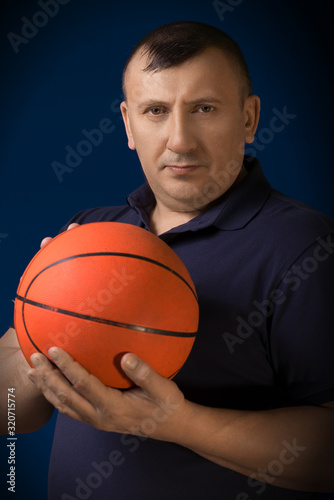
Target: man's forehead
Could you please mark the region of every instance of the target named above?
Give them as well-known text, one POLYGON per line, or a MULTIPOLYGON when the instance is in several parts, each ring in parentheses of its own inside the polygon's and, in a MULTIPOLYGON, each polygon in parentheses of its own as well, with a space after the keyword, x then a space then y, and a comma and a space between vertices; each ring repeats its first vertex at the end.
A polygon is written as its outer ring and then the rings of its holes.
POLYGON ((222 84, 232 82, 235 86, 236 72, 231 63, 224 53, 219 49, 214 47, 210 47, 181 63, 168 68, 151 71, 147 71, 146 69, 151 59, 143 50, 134 55, 128 66, 125 77, 125 83, 128 92, 135 90, 137 95, 143 91, 153 89, 159 90, 160 86, 166 84, 171 88, 175 85, 179 85, 191 87, 193 85, 201 85, 218 87, 222 84))

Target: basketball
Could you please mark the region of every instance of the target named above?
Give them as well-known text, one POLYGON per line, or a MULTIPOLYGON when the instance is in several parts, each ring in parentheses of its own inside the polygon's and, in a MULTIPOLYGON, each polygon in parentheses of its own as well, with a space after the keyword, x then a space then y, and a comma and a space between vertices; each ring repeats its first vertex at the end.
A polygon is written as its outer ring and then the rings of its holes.
POLYGON ((158 373, 171 380, 181 368, 187 359, 194 343, 198 326, 199 312, 196 291, 187 269, 176 253, 158 237, 143 229, 129 224, 114 222, 99 222, 82 225, 60 234, 36 254, 27 267, 20 281, 15 301, 14 322, 20 346, 26 359, 31 366, 30 357, 34 352, 40 352, 47 356, 50 347, 55 346, 63 348, 79 363, 108 386, 121 389, 132 387, 134 383, 121 371, 120 360, 127 351, 134 353, 150 364, 158 373))

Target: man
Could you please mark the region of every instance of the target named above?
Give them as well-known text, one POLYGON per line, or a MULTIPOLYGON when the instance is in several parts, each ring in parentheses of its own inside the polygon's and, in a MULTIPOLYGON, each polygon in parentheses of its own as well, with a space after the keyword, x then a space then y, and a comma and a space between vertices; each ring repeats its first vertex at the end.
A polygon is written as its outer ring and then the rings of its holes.
POLYGON ((13 327, 1 340, 5 371, 2 378, 4 385, 17 386, 18 424, 21 432, 37 429, 49 419, 54 406, 59 412, 50 467, 50 499, 96 498, 139 499, 230 499, 245 500, 259 496, 264 499, 312 499, 315 491, 332 491, 334 458, 334 348, 332 319, 334 254, 334 222, 318 212, 271 189, 257 160, 244 156, 244 145, 253 141, 259 119, 260 99, 252 93, 250 74, 239 48, 224 32, 201 23, 183 22, 161 27, 146 36, 132 51, 124 70, 123 83, 125 99, 121 107, 130 149, 136 150, 148 182, 129 197, 127 206, 88 210, 76 215, 64 229, 83 223, 106 220, 131 223, 153 231, 179 254, 191 273, 199 297, 200 321, 197 339, 188 360, 173 382, 162 377, 131 352, 122 357, 122 367, 138 388, 122 392, 105 386, 58 347, 48 352, 64 376, 41 354, 31 356, 36 369, 29 369, 19 349, 13 327))

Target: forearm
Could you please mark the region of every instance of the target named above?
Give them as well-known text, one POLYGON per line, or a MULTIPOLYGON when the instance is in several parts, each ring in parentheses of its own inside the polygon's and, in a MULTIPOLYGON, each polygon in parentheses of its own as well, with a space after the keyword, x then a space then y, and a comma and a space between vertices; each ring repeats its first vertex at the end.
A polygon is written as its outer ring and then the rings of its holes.
POLYGON ((52 415, 53 409, 35 385, 28 379, 27 374, 29 367, 20 348, 11 342, 6 342, 6 339, 2 338, 0 348, 0 434, 7 434, 8 430, 8 404, 13 405, 10 407, 11 415, 11 422, 15 414, 15 432, 18 433, 30 432, 36 430, 44 425, 52 415))
POLYGON ((137 387, 127 391, 120 391, 107 387, 99 380, 91 375, 66 352, 54 347, 49 354, 61 372, 55 370, 49 361, 42 355, 34 355, 32 359, 37 370, 31 370, 31 376, 48 400, 61 412, 70 417, 104 431, 141 435, 159 440, 172 442, 186 447, 216 463, 259 480, 286 488, 313 491, 334 491, 334 417, 333 408, 315 407, 286 408, 257 412, 209 408, 187 401, 175 383, 159 375, 145 362, 133 354, 126 354, 121 361, 122 369, 137 387))
POLYGON ((187 447, 209 460, 258 480, 286 488, 310 491, 334 491, 334 423, 333 410, 322 407, 295 407, 256 412, 208 408, 189 403, 188 419, 177 433, 177 443, 187 447))

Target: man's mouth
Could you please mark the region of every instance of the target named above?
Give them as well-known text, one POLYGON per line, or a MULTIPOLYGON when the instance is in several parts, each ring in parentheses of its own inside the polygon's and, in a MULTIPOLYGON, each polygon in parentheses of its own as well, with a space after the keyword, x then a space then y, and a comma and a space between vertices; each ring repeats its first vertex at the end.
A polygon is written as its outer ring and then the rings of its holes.
POLYGON ((200 165, 188 164, 171 164, 164 167, 168 169, 168 170, 176 174, 188 174, 195 171, 196 170, 200 167, 200 165))

